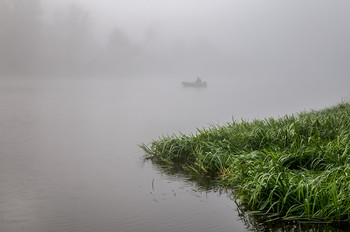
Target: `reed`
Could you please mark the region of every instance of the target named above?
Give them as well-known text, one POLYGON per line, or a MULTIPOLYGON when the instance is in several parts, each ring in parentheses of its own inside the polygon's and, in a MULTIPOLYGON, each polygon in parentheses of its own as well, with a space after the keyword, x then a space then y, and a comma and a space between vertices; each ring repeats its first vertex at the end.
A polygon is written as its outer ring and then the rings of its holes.
POLYGON ((151 159, 160 161, 169 166, 180 164, 185 171, 196 176, 215 178, 219 184, 227 188, 235 189, 235 199, 255 214, 266 215, 272 219, 295 220, 307 220, 329 222, 350 222, 350 103, 342 103, 333 107, 318 111, 305 112, 276 119, 270 118, 263 120, 232 122, 227 124, 206 129, 199 129, 193 134, 188 135, 182 134, 162 137, 148 145, 142 144, 141 146, 151 159))

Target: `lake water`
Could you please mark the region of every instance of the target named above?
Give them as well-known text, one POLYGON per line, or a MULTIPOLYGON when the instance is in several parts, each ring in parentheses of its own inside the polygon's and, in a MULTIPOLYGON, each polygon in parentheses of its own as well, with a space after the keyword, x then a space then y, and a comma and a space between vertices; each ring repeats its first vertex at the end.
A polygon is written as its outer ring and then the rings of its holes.
POLYGON ((277 87, 249 80, 238 82, 223 78, 217 81, 208 80, 208 87, 204 89, 182 88, 180 79, 130 79, 130 80, 97 79, 25 80, 1 80, 0 88, 0 231, 9 232, 25 231, 30 232, 82 231, 86 232, 145 231, 159 232, 186 231, 259 231, 260 225, 241 214, 229 196, 213 190, 203 190, 180 174, 170 175, 148 162, 143 162, 143 153, 137 144, 148 143, 164 134, 196 132, 196 128, 209 127, 213 124, 220 124, 242 118, 248 119, 283 115, 310 109, 317 109, 335 104, 348 94, 345 87, 322 85, 310 90, 311 83, 302 87, 288 83, 282 83, 277 87))

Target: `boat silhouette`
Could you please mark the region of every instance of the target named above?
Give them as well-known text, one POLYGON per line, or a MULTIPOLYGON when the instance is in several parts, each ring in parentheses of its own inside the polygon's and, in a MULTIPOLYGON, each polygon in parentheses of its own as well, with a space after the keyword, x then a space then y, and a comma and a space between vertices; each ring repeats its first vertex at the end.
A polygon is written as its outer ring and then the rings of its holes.
POLYGON ((185 82, 187 81, 182 82, 182 85, 185 87, 191 87, 200 88, 207 87, 207 83, 205 81, 203 82, 198 76, 196 80, 197 81, 191 82, 185 82))

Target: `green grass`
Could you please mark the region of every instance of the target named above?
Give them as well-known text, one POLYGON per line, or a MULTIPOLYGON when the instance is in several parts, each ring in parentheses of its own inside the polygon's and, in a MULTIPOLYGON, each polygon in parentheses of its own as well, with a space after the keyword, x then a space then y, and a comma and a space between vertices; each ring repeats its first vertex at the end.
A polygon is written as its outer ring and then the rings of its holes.
POLYGON ((342 103, 333 107, 318 111, 305 112, 276 119, 272 118, 261 120, 234 122, 228 124, 207 129, 199 130, 194 134, 188 135, 182 134, 162 137, 152 142, 149 146, 142 144, 141 146, 150 158, 169 166, 181 165, 184 170, 192 175, 205 178, 210 177, 216 180, 220 185, 234 190, 236 199, 242 205, 255 214, 268 216, 272 219, 295 220, 305 220, 329 222, 350 222, 350 103, 342 103))

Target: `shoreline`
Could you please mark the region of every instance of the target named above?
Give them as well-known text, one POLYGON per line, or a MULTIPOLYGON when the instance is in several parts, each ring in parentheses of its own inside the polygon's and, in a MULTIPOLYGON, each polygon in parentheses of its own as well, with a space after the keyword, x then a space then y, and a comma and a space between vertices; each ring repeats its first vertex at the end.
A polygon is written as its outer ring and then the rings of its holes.
POLYGON ((140 145, 146 153, 150 159, 156 160, 170 167, 175 165, 181 166, 184 171, 191 175, 198 177, 209 177, 215 180, 219 185, 229 189, 235 189, 235 198, 241 205, 250 210, 256 215, 265 215, 271 220, 291 220, 317 222, 350 222, 350 199, 346 196, 350 189, 350 103, 341 103, 332 107, 316 111, 303 112, 296 115, 285 116, 277 119, 271 118, 261 120, 234 122, 224 125, 202 130, 198 129, 195 134, 187 135, 182 134, 163 137, 153 141, 149 146, 144 144, 140 145))

